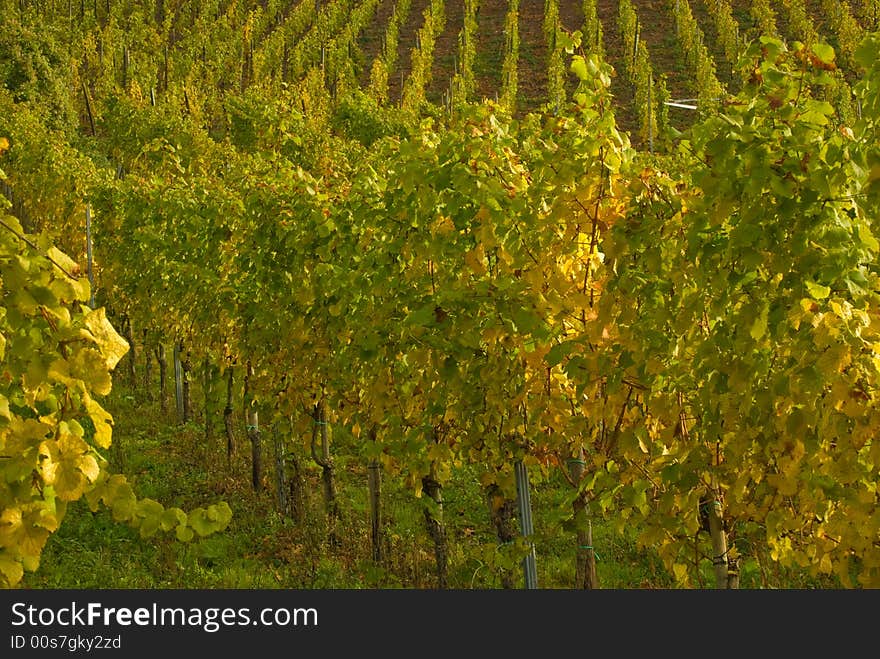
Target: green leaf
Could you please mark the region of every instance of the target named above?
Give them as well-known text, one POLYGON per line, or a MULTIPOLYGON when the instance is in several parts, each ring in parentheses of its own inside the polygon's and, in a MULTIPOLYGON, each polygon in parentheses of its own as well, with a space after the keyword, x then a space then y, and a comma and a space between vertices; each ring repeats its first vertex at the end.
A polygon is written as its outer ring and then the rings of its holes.
POLYGON ((829 45, 820 43, 817 43, 812 45, 813 54, 824 64, 831 64, 835 58, 835 53, 833 48, 829 45))
POLYGON ((149 498, 144 498, 137 502, 136 509, 135 509, 137 517, 148 518, 156 518, 158 526, 158 520, 164 513, 164 507, 158 502, 149 498))
POLYGON ((196 508, 188 513, 188 524, 199 536, 204 537, 210 535, 214 530, 214 525, 208 517, 207 512, 204 508, 196 508))
POLYGON ((544 359, 547 365, 551 367, 555 366, 562 362, 565 357, 571 352, 574 344, 567 341, 553 346, 548 352, 544 359))
POLYGON ((880 244, 867 225, 863 223, 858 226, 857 234, 860 243, 872 252, 877 252, 880 248, 880 244))
POLYGON ((687 584, 688 580, 688 572, 687 565, 678 563, 673 565, 673 571, 674 577, 677 583, 682 584, 687 584))
POLYGON ((409 313, 405 320, 406 324, 414 326, 426 326, 432 323, 434 319, 434 309, 436 305, 432 303, 430 303, 417 310, 409 313))
POLYGON ((834 114, 834 107, 826 101, 821 101, 811 100, 806 103, 806 110, 801 117, 802 121, 822 126, 826 125, 829 121, 829 117, 834 114))
POLYGON ((814 299, 819 300, 827 298, 831 291, 830 287, 816 283, 811 280, 806 280, 805 283, 809 293, 814 299))
POLYGON ((160 528, 160 516, 151 516, 144 519, 139 528, 139 533, 142 538, 148 538, 153 536, 160 528))
POLYGON ((118 521, 129 521, 134 515, 136 500, 132 494, 130 497, 120 498, 114 499, 111 507, 113 518, 118 521))
POLYGON ((226 527, 231 520, 232 516, 232 511, 229 505, 224 501, 219 503, 208 506, 207 511, 207 517, 215 523, 218 530, 226 527))
POLYGON ((173 507, 165 510, 161 517, 160 522, 162 530, 169 531, 174 528, 182 525, 185 526, 187 521, 187 514, 180 508, 173 507))
POLYGON ((194 538, 194 534, 192 530, 188 527, 184 525, 179 525, 176 529, 175 533, 178 540, 182 542, 190 542, 194 538))
POLYGON ((578 79, 583 81, 588 79, 588 74, 586 62, 582 56, 577 56, 572 59, 571 70, 578 78, 578 79))
POLYGON ((855 54, 855 58, 860 65, 866 69, 873 67, 880 59, 880 37, 876 34, 869 34, 861 42, 856 49, 855 54))
POLYGON ((764 307, 758 317, 751 326, 750 335, 754 341, 758 341, 766 334, 768 313, 768 308, 764 307))

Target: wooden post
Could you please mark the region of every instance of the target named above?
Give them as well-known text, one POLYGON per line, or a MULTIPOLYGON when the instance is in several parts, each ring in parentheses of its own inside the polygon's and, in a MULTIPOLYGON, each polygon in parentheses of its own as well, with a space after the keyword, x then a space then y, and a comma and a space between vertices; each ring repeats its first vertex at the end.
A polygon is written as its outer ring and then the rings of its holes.
MULTIPOLYGON (((368 483, 371 517, 371 535, 372 557, 375 564, 380 565, 384 562, 381 504, 381 467, 378 459, 374 457, 369 464, 368 483)), ((375 425, 370 429, 370 439, 374 447, 376 443, 377 431, 375 425)))
POLYGON ((580 492, 580 484, 585 471, 584 451, 581 450, 578 458, 572 458, 568 462, 572 485, 579 491, 572 505, 574 521, 577 529, 577 544, 575 578, 575 588, 592 590, 598 588, 598 579, 596 571, 596 555, 593 544, 591 519, 589 514, 587 492, 580 492))
MULTIPOLYGON (((184 424, 192 419, 191 384, 190 374, 191 372, 191 365, 190 352, 186 350, 185 358, 181 360, 182 380, 183 419, 184 424)), ((181 342, 181 353, 183 353, 184 348, 181 342)))
MULTIPOLYGON (((292 451, 284 456, 285 467, 289 466, 290 472, 287 479, 289 496, 287 498, 289 514, 295 522, 301 522, 305 513, 303 476, 300 462, 295 452, 292 451)), ((292 433, 294 426, 294 420, 292 415, 288 417, 289 427, 292 433)))
POLYGON ((159 367, 160 383, 160 400, 161 410, 164 415, 168 413, 167 404, 167 358, 164 343, 160 340, 155 349, 155 353, 159 367))
POLYGON ((96 130, 94 117, 91 104, 90 99, 86 85, 84 79, 81 84, 82 90, 84 97, 86 108, 90 126, 92 136, 96 136, 96 130))
POLYGON ((339 506, 337 498, 334 472, 335 470, 330 450, 329 435, 327 430, 326 405, 323 398, 314 405, 312 417, 313 421, 313 428, 311 446, 312 459, 322 468, 322 479, 328 527, 328 540, 331 546, 338 546, 340 542, 337 533, 337 524, 339 517, 339 506), (321 446, 320 455, 317 446, 319 437, 321 446))
POLYGON ((448 585, 448 545, 446 529, 443 519, 443 509, 442 486, 436 479, 435 466, 432 461, 430 474, 422 478, 422 490, 432 503, 431 507, 426 505, 423 511, 428 532, 434 543, 437 585, 437 589, 446 589, 448 585))
POLYGON ((206 354, 203 360, 203 381, 204 405, 205 427, 204 426, 206 444, 213 439, 213 420, 212 397, 214 389, 214 371, 209 356, 206 354))
POLYGON ((272 425, 272 434, 275 459, 275 468, 276 494, 278 501, 278 510, 283 517, 289 514, 289 506, 287 498, 286 473, 283 441, 276 421, 272 425))
POLYGON ((226 369, 227 390, 226 403, 224 410, 224 423, 227 442, 227 467, 231 466, 231 460, 235 450, 233 415, 234 368, 234 364, 230 361, 226 369))
POLYGON ((150 386, 152 381, 152 354, 149 348, 149 330, 146 328, 143 329, 143 343, 145 363, 144 377, 142 386, 144 394, 149 401, 153 399, 150 386))
POLYGON ((132 321, 127 315, 125 325, 126 338, 129 344, 128 358, 129 381, 132 391, 137 390, 136 361, 136 347, 134 337, 134 331, 132 321))
POLYGON ((173 352, 173 365, 175 384, 175 393, 176 407, 179 421, 183 421, 183 386, 182 367, 180 359, 181 342, 175 340, 173 352))
POLYGON ((245 388, 245 395, 244 399, 246 414, 246 432, 251 443, 252 453, 252 486, 255 492, 259 492, 262 487, 262 470, 261 437, 259 428, 258 411, 251 390, 252 380, 254 373, 252 364, 249 359, 246 365, 245 388))
POLYGON ((128 89, 128 77, 130 61, 129 49, 127 46, 123 48, 123 88, 128 89))
MULTIPOLYGON (((507 497, 497 483, 493 482, 486 487, 486 498, 489 509, 491 522, 495 529, 496 537, 500 548, 514 544, 517 533, 515 521, 516 511, 516 501, 507 497)), ((501 585, 502 589, 513 589, 515 585, 514 576, 512 572, 505 567, 500 570, 501 585)))

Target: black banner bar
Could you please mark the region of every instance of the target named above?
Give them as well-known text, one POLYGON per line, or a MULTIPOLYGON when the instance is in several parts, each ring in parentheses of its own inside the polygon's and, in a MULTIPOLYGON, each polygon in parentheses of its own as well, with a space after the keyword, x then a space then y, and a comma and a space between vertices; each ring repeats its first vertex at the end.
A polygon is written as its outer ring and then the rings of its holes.
POLYGON ((756 644, 762 655, 775 646, 784 648, 788 657, 804 641, 812 651, 821 646, 811 634, 811 620, 821 611, 822 628, 830 631, 841 622, 855 634, 833 634, 836 654, 858 639, 858 630, 872 631, 874 624, 858 625, 858 618, 876 619, 876 594, 804 591, 619 591, 529 590, 507 591, 331 590, 0 590, 0 657, 7 659, 37 653, 46 656, 93 655, 111 657, 177 657, 195 651, 221 657, 246 657, 252 652, 288 657, 320 652, 323 656, 403 657, 450 656, 549 656, 582 646, 585 655, 616 649, 628 654, 638 649, 655 652, 670 648, 678 654, 720 643, 733 646, 756 644))

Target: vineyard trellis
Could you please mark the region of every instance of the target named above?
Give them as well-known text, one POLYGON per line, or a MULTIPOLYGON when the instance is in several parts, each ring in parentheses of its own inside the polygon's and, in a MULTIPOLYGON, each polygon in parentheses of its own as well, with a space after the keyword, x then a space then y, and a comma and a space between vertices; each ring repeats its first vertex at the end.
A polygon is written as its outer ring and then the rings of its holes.
POLYGON ((580 33, 561 30, 558 1, 545 0, 543 25, 523 25, 518 0, 506 1, 500 53, 477 48, 488 2, 465 2, 451 78, 452 102, 440 109, 426 98, 448 3, 398 1, 382 29, 383 49, 365 63, 358 42, 377 14, 377 0, 286 3, 132 3, 72 11, 51 4, 0 2, 11 26, 1 47, 14 55, 0 99, 5 212, 0 242, 4 312, 0 319, 0 352, 8 376, 0 389, 1 499, 0 570, 4 585, 19 584, 75 499, 105 505, 148 538, 164 530, 186 542, 224 530, 232 517, 225 503, 184 510, 141 497, 105 464, 113 420, 95 399, 110 392, 110 373, 128 352, 126 387, 145 400, 157 359, 161 405, 166 405, 166 348, 170 345, 177 422, 183 427, 203 415, 206 443, 223 416, 226 472, 247 461, 251 489, 259 493, 272 476, 279 514, 303 515, 303 463, 319 474, 326 547, 344 551, 350 515, 341 485, 353 463, 365 474, 373 562, 387 565, 386 510, 390 487, 417 507, 433 561, 434 586, 453 586, 458 537, 451 532, 449 494, 465 472, 485 515, 478 560, 506 588, 523 565, 525 587, 537 588, 540 556, 527 486, 562 479, 558 528, 568 533, 578 588, 597 587, 594 521, 639 528, 638 543, 656 552, 677 585, 737 586, 746 560, 777 562, 849 585, 877 585, 878 391, 876 233, 880 38, 866 33, 876 2, 845 11, 824 0, 825 21, 817 25, 803 0, 750 3, 755 38, 743 43, 730 2, 706 2, 726 59, 744 75, 727 92, 688 0, 670 0, 653 9, 623 0, 614 20, 624 59, 610 62, 598 3, 585 1, 580 33), (645 20, 659 10, 676 26, 676 52, 697 94, 672 99, 645 20), (535 33, 546 49, 547 89, 541 107, 528 107, 518 89, 535 33), (632 90, 639 126, 632 137, 619 131, 610 93, 614 65, 632 90), (397 105, 388 93, 405 25, 417 25, 397 105), (498 101, 474 98, 481 57, 498 63, 498 101), (669 126, 669 107, 697 111, 681 133, 669 126))

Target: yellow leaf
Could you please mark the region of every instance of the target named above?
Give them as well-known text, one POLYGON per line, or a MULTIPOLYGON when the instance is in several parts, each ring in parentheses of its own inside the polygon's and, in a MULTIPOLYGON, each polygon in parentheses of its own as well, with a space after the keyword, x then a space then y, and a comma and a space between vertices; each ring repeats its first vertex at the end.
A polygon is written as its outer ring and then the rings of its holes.
MULTIPOLYGON (((870 462, 875 468, 880 467, 880 442, 874 441, 871 445, 869 456, 870 462)), ((880 486, 878 486, 878 493, 880 493, 880 486)))
POLYGON ((836 316, 845 320, 848 320, 852 315, 852 306, 848 301, 835 300, 829 301, 829 306, 836 316))
POLYGON ((69 462, 60 462, 56 471, 55 484, 59 498, 68 501, 74 501, 79 499, 83 495, 86 482, 82 472, 73 464, 69 462))
POLYGON ((22 522, 22 515, 20 507, 9 507, 4 509, 0 515, 0 546, 11 546, 15 544, 14 538, 21 526, 22 522))
POLYGON ((856 498, 858 502, 864 505, 869 506, 873 504, 875 500, 875 494, 872 489, 862 488, 857 492, 856 498))
POLYGON ((0 575, 3 579, 0 579, 0 586, 4 585, 4 583, 10 587, 16 586, 20 581, 23 575, 23 568, 21 562, 12 557, 6 550, 0 553, 0 575))
POLYGON ((464 257, 465 263, 472 272, 479 275, 485 274, 486 270, 485 263, 485 252, 482 244, 478 243, 474 248, 466 253, 464 257))
POLYGON ((811 280, 806 280, 805 283, 808 290, 811 296, 818 300, 826 298, 830 293, 830 287, 816 283, 811 280))
POLYGON ((88 279, 82 277, 70 282, 75 298, 80 301, 85 302, 89 300, 91 291, 88 279))
POLYGON ((22 565, 25 570, 31 572, 36 572, 39 567, 40 561, 40 555, 33 556, 27 555, 29 556, 22 556, 21 559, 22 565))
POLYGON ((51 426, 33 419, 25 419, 13 418, 10 422, 8 427, 10 432, 4 450, 5 454, 19 455, 28 453, 30 449, 37 447, 48 436, 52 430, 51 426))
POLYGON ((97 461, 93 455, 85 455, 77 463, 80 470, 90 483, 94 482, 98 477, 100 473, 100 468, 97 461))
POLYGON ((455 230, 455 226, 450 217, 442 215, 439 215, 432 224, 431 227, 431 231, 432 235, 446 235, 453 232, 455 230))
POLYGON ((123 356, 128 352, 129 346, 125 339, 116 332, 112 325, 106 317, 105 309, 101 307, 88 313, 84 319, 84 323, 101 349, 107 368, 112 370, 123 356))
POLYGON ((822 373, 828 375, 841 371, 851 362, 851 352, 849 346, 844 344, 836 344, 829 347, 825 351, 817 360, 816 364, 822 373))
POLYGON ((677 563, 673 565, 673 571, 674 577, 677 583, 681 585, 685 585, 688 583, 687 566, 683 564, 677 563))
POLYGON ((82 438, 74 434, 62 434, 56 442, 44 442, 48 455, 44 462, 55 459, 55 464, 52 470, 53 476, 53 482, 58 498, 64 501, 75 501, 83 495, 86 484, 97 479, 99 471, 95 458, 89 454, 91 448, 82 438))
POLYGON ((21 523, 17 530, 16 537, 16 543, 19 553, 23 556, 38 557, 40 554, 50 534, 48 530, 40 526, 40 519, 42 512, 42 507, 38 503, 29 506, 30 509, 25 511, 22 515, 21 519, 21 523))
POLYGON ((88 390, 101 395, 108 395, 112 386, 110 374, 105 365, 105 358, 99 351, 92 348, 80 348, 68 362, 72 376, 83 381, 88 390))
POLYGON ((95 426, 95 432, 94 439, 96 444, 102 448, 109 448, 112 441, 112 416, 98 403, 87 394, 84 394, 84 403, 87 411, 95 426))
POLYGON ((429 448, 428 453, 428 457, 433 461, 443 461, 449 457, 449 451, 448 447, 442 444, 435 444, 429 448))
POLYGON ((40 445, 40 453, 39 472, 45 484, 51 485, 55 482, 57 466, 60 453, 55 440, 47 440, 40 445))
POLYGON ((483 245, 484 249, 491 249, 498 246, 498 242, 492 225, 488 221, 480 224, 474 232, 477 239, 483 245))
POLYGON ((877 251, 880 247, 880 243, 874 236, 868 226, 861 224, 858 228, 858 236, 862 243, 872 251, 877 251))
POLYGON ((766 332, 768 319, 768 308, 765 307, 753 324, 750 330, 751 337, 756 341, 760 340, 766 332))
POLYGON ((63 268, 66 272, 75 276, 79 274, 79 265, 65 253, 55 247, 52 247, 47 250, 47 254, 54 263, 63 268))

